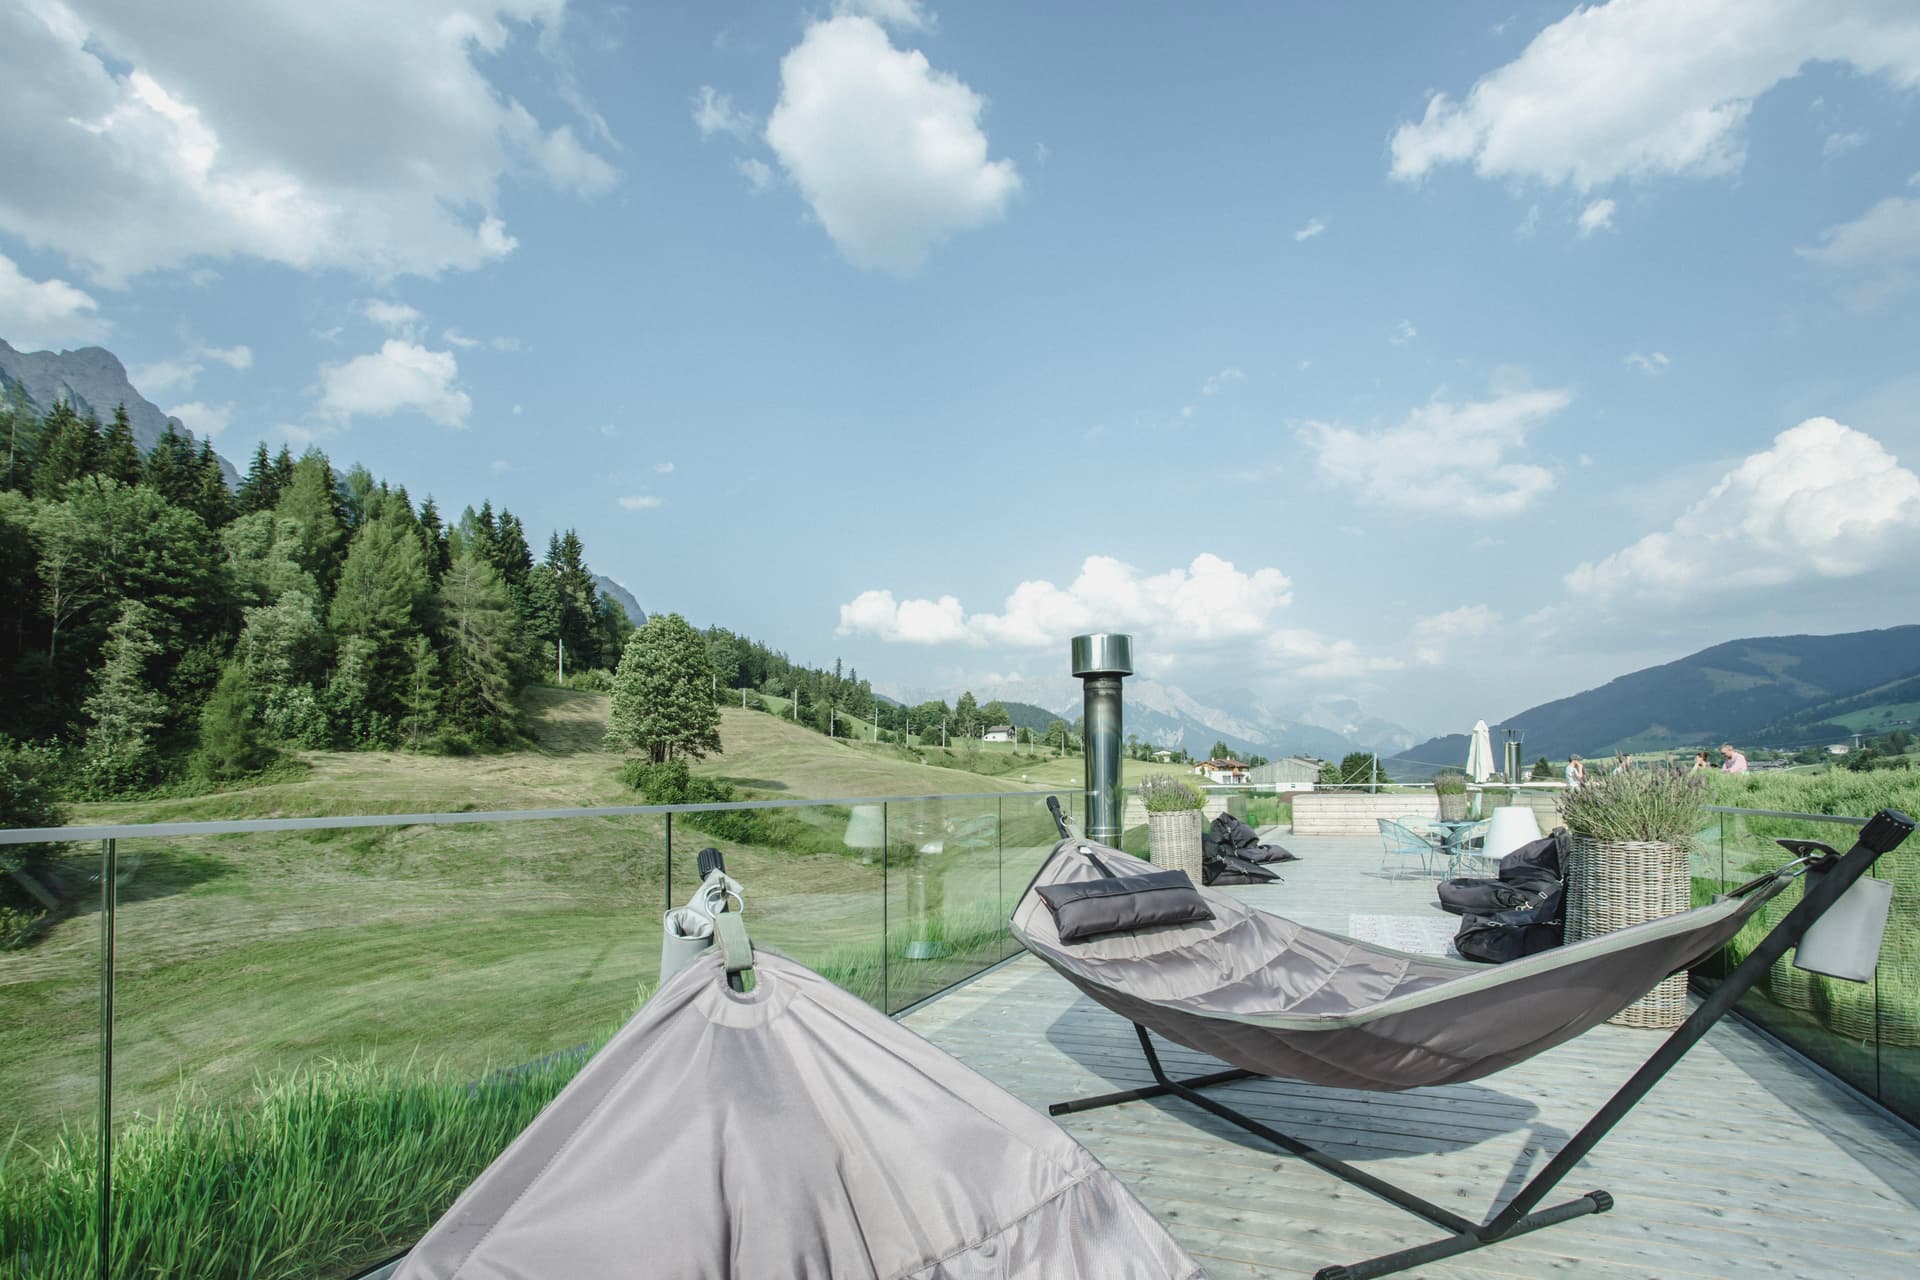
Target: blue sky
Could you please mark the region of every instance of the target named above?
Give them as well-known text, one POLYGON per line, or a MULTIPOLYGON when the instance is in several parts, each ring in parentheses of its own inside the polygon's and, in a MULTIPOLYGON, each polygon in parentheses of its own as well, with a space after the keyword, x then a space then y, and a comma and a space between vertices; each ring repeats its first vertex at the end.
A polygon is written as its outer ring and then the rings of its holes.
POLYGON ((490 496, 536 531, 576 526, 592 561, 655 608, 733 627, 812 662, 840 656, 885 686, 950 690, 1016 676, 1058 681, 1075 630, 1134 630, 1143 670, 1220 706, 1285 711, 1344 697, 1419 731, 1458 729, 1735 636, 1912 623, 1920 542, 1920 14, 1909 3, 1662 3, 1343 6, 843 3, 594 5, 553 0, 21 3, 0 13, 0 335, 23 349, 104 344, 126 359, 141 390, 243 463, 255 441, 313 443, 454 509, 490 496))

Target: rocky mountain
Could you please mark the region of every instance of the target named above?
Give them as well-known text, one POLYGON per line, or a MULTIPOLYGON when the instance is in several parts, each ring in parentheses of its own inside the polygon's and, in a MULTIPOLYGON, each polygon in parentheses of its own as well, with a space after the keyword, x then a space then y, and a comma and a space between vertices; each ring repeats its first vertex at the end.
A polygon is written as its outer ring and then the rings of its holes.
POLYGON ((648 616, 639 604, 636 597, 620 583, 605 575, 597 575, 595 580, 598 590, 621 605, 630 620, 636 627, 644 624, 648 616))
MULTIPOLYGON (((1728 641, 1672 662, 1620 676, 1604 686, 1522 711, 1493 727, 1497 751, 1503 728, 1523 731, 1525 758, 1562 758, 1573 752, 1594 756, 1615 752, 1716 745, 1724 740, 1758 747, 1796 747, 1841 739, 1852 719, 1871 724, 1875 708, 1920 700, 1920 625, 1834 635, 1767 637, 1728 641)), ((1465 760, 1468 739, 1463 732, 1416 744, 1391 763, 1396 774, 1431 772, 1431 766, 1465 760)))
MULTIPOLYGON (((120 358, 102 347, 87 347, 76 350, 21 352, 0 338, 0 395, 22 391, 36 413, 44 414, 59 400, 65 399, 83 414, 90 410, 104 423, 109 421, 117 405, 125 403, 136 443, 143 452, 150 451, 170 423, 197 446, 199 442, 179 419, 167 415, 135 389, 120 358)), ((230 488, 238 485, 239 473, 224 456, 219 459, 230 488)))

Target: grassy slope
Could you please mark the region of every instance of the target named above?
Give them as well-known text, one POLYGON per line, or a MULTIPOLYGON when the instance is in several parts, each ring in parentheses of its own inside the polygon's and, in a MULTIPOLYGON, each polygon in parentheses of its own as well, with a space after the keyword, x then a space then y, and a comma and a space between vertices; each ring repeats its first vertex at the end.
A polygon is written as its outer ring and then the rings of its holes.
MULTIPOLYGON (((160 1106, 187 1080, 216 1098, 241 1092, 258 1073, 371 1050, 475 1072, 573 1045, 627 1007, 658 965, 657 914, 665 903, 665 823, 657 817, 235 837, 122 841, 118 923, 116 1093, 123 1113, 160 1106)), ((615 777, 620 757, 601 752, 605 696, 539 688, 528 696, 536 746, 508 755, 455 759, 386 754, 312 754, 304 777, 197 797, 84 807, 77 821, 136 821, 584 806, 634 802, 615 777)), ((97 913, 86 910, 58 924, 40 945, 0 960, 0 1079, 17 1088, 6 1109, 29 1136, 90 1112, 97 1059, 97 913)), ((725 752, 700 767, 776 796, 959 794, 1007 789, 1007 781, 916 763, 889 749, 840 742, 737 708, 723 714, 725 752)), ((681 828, 674 843, 675 893, 692 887, 692 854, 703 843, 721 843, 753 894, 755 935, 795 952, 870 942, 879 935, 880 872, 851 853, 801 856, 732 846, 681 828)), ((896 837, 996 809, 977 800, 896 814, 896 837)), ((831 848, 846 829, 845 809, 798 811, 827 830, 831 848)), ((1037 797, 1016 811, 1023 840, 1044 837, 1037 797)), ((958 903, 993 876, 960 868, 948 898, 958 903)))

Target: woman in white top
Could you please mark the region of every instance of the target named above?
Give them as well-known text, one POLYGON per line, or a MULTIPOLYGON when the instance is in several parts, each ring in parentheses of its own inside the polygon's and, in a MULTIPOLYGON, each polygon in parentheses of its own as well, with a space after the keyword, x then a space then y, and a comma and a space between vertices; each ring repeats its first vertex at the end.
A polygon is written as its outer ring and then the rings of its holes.
POLYGON ((1583 785, 1586 779, 1586 773, 1584 763, 1578 754, 1573 754, 1570 759, 1565 771, 1566 782, 1569 790, 1577 789, 1583 785))

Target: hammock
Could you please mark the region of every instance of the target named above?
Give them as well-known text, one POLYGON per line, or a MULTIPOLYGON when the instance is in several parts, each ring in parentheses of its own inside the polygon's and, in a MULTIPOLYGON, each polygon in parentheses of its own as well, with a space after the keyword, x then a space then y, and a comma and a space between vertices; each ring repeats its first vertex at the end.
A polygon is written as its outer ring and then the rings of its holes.
POLYGON ((447 1211, 403 1261, 394 1280, 612 1280, 629 1277, 920 1280, 1192 1280, 1201 1270, 1104 1166, 1058 1127, 911 1031, 789 958, 749 944, 738 924, 738 890, 715 859, 692 904, 667 916, 669 966, 682 966, 447 1211))
POLYGON ((1318 930, 1257 910, 1222 892, 1200 890, 1215 918, 1199 925, 1108 936, 1074 944, 1062 944, 1036 886, 1103 879, 1094 859, 1125 867, 1131 856, 1085 840, 1062 840, 1012 915, 1012 931, 1025 946, 1098 1003, 1170 1040, 1259 1074, 1336 1087, 1385 1091, 1472 1081, 1550 1049, 1613 1017, 1670 975, 1699 961, 1727 942, 1790 877, 1769 877, 1745 895, 1493 967, 1409 954, 1318 930))
POLYGON ((1062 943, 1038 887, 1104 878, 1101 866, 1126 867, 1132 856, 1076 837, 1050 798, 1062 837, 1016 906, 1010 925, 1022 944, 1090 998, 1133 1022, 1154 1082, 1151 1086, 1051 1105, 1054 1116, 1171 1094, 1208 1111, 1450 1232, 1445 1239, 1353 1264, 1322 1268, 1315 1280, 1360 1280, 1404 1270, 1613 1207, 1604 1190, 1535 1210, 1567 1173, 1871 866, 1913 831, 1914 819, 1887 809, 1865 824, 1846 856, 1811 841, 1782 841, 1801 858, 1705 906, 1490 968, 1408 954, 1313 929, 1251 908, 1229 895, 1199 888, 1212 920, 1062 943), (1396 1090, 1478 1079, 1563 1043, 1598 1024, 1730 940, 1767 900, 1810 871, 1802 899, 1576 1135, 1493 1218, 1477 1223, 1253 1119, 1200 1091, 1262 1075, 1362 1090, 1396 1090), (1235 1065, 1228 1070, 1181 1081, 1166 1074, 1149 1032, 1235 1065))

